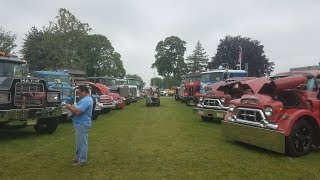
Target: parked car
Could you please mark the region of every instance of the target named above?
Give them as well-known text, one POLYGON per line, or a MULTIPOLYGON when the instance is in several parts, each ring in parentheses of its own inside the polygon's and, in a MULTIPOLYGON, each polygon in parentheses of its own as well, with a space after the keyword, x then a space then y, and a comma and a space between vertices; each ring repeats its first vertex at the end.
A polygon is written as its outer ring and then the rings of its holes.
POLYGON ((160 95, 163 96, 168 96, 169 92, 169 89, 162 89, 164 90, 160 90, 160 95))

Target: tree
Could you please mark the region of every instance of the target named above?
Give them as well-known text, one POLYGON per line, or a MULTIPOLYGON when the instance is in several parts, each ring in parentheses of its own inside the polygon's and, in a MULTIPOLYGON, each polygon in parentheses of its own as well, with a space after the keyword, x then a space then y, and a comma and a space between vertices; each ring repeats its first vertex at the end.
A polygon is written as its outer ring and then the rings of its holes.
POLYGON ((62 37, 56 34, 51 33, 45 30, 39 30, 33 26, 25 37, 21 52, 24 56, 25 59, 28 63, 31 71, 40 70, 55 70, 66 67, 63 55, 61 52, 63 51, 63 47, 61 45, 64 41, 62 37))
POLYGON ((245 63, 248 63, 248 76, 254 76, 258 77, 268 75, 273 71, 274 67, 274 62, 269 62, 269 60, 264 53, 263 47, 258 40, 252 40, 251 38, 238 36, 234 37, 230 36, 226 36, 225 38, 220 40, 220 44, 218 46, 216 55, 212 59, 209 68, 215 68, 219 67, 223 63, 228 63, 229 68, 236 69, 236 65, 239 64, 239 58, 240 46, 242 49, 242 63, 241 69, 245 69, 245 63))
POLYGON ((30 72, 31 71, 40 70, 41 69, 45 69, 47 63, 44 63, 43 60, 45 60, 45 52, 43 46, 42 47, 44 37, 43 32, 34 27, 32 27, 26 36, 25 40, 24 38, 24 43, 22 47, 21 53, 24 54, 24 60, 25 58, 28 63, 30 72), (43 63, 39 63, 39 61, 43 61, 41 62, 43 63))
POLYGON ((207 67, 208 63, 207 63, 209 59, 208 60, 208 55, 206 55, 206 53, 203 48, 201 43, 198 41, 195 47, 195 49, 191 55, 187 57, 186 62, 187 60, 187 66, 189 71, 194 72, 200 71, 207 67))
POLYGON ((186 69, 186 65, 184 61, 184 54, 186 50, 186 42, 175 36, 172 36, 168 37, 163 41, 158 42, 158 43, 155 50, 156 50, 155 61, 152 65, 152 68, 156 68, 158 72, 158 74, 164 77, 168 77, 172 75, 181 79, 181 76, 185 73, 186 69))
POLYGON ((54 40, 55 42, 59 42, 58 46, 51 51, 58 50, 60 55, 61 66, 76 69, 83 68, 83 59, 79 56, 79 52, 83 50, 81 45, 87 40, 86 36, 91 29, 87 23, 83 23, 78 20, 72 13, 62 7, 58 12, 55 22, 50 22, 50 25, 43 31, 56 35, 56 37, 60 41, 54 40))
POLYGON ((169 89, 174 86, 180 86, 181 84, 181 80, 176 78, 177 77, 171 76, 167 77, 166 76, 163 80, 164 88, 169 89))
POLYGON ((153 77, 155 78, 151 78, 150 85, 152 86, 163 87, 163 82, 162 78, 158 77, 153 77))
POLYGON ((145 87, 145 82, 143 81, 141 77, 136 74, 127 74, 126 77, 129 78, 133 78, 138 80, 139 82, 138 89, 141 89, 139 90, 143 89, 144 85, 145 87))
POLYGON ((16 35, 12 34, 10 33, 12 32, 6 32, 1 26, 0 28, 0 51, 7 53, 10 53, 16 46, 16 44, 14 43, 16 39, 16 35))
POLYGON ((120 53, 115 52, 110 41, 103 35, 96 34, 94 35, 87 35, 85 40, 82 45, 81 49, 83 50, 79 52, 79 56, 83 59, 83 68, 85 69, 88 76, 113 76, 119 78, 124 77, 126 73, 122 62, 120 53))
POLYGON ((86 34, 91 30, 88 23, 83 23, 78 20, 73 14, 66 9, 64 8, 60 8, 56 17, 56 22, 50 22, 50 24, 47 30, 52 32, 53 33, 61 34, 65 34, 69 33, 78 32, 86 34))

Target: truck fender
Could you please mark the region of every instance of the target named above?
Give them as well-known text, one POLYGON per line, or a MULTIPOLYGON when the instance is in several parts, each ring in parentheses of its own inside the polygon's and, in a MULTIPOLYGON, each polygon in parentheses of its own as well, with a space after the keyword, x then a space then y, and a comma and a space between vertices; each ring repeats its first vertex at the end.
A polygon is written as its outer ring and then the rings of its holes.
POLYGON ((285 136, 289 136, 291 132, 292 126, 293 128, 294 123, 303 117, 304 119, 308 119, 309 121, 313 121, 317 128, 318 126, 319 128, 320 122, 319 118, 316 117, 313 112, 310 111, 305 109, 291 109, 287 111, 283 114, 288 117, 285 119, 282 118, 283 116, 281 118, 277 124, 278 124, 278 130, 283 131, 285 134, 285 136))

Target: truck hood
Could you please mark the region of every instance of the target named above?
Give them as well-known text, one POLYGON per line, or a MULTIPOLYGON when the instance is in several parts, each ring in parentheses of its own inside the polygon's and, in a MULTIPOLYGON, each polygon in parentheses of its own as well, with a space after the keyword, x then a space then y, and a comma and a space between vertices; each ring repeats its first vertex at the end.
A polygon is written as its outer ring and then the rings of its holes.
POLYGON ((226 83, 225 81, 221 81, 214 83, 210 85, 207 86, 211 87, 211 90, 216 90, 223 85, 227 84, 226 83))
POLYGON ((48 89, 47 84, 45 80, 41 78, 22 77, 0 77, 0 89, 4 89, 6 90, 11 88, 12 84, 14 81, 17 82, 24 82, 37 83, 41 83, 43 84, 45 89, 48 89))
POLYGON ((217 90, 225 93, 229 93, 232 92, 232 89, 238 89, 239 92, 244 92, 250 90, 254 93, 258 93, 261 88, 266 84, 270 83, 270 79, 266 77, 260 77, 262 78, 258 78, 247 80, 240 80, 228 83, 225 84, 220 86, 217 90))
POLYGON ((99 88, 103 95, 104 94, 109 94, 110 93, 110 89, 106 86, 102 84, 98 83, 95 83, 95 85, 99 88))
POLYGON ((119 94, 115 93, 110 93, 107 95, 111 96, 114 100, 120 99, 121 97, 119 94))
POLYGON ((226 95, 223 91, 215 90, 211 90, 209 91, 208 91, 206 95, 205 96, 205 97, 210 98, 220 98, 226 96, 226 95))
POLYGON ((291 76, 285 77, 278 79, 276 79, 266 84, 264 84, 258 92, 258 93, 263 94, 271 94, 278 93, 284 90, 293 89, 299 89, 300 85, 305 85, 307 82, 307 77, 306 77, 302 75, 295 75, 291 76))

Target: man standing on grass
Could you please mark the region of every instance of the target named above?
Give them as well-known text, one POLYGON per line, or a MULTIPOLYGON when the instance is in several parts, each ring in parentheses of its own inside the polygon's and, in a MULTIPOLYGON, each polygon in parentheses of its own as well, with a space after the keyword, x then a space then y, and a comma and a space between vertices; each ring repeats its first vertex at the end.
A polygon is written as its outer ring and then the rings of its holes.
POLYGON ((72 160, 73 166, 81 166, 86 165, 87 161, 88 143, 88 133, 91 126, 92 115, 93 109, 93 98, 90 96, 88 87, 84 85, 81 85, 77 87, 76 92, 79 97, 80 97, 80 101, 78 102, 77 106, 69 105, 71 104, 66 104, 66 108, 70 110, 73 114, 72 118, 73 126, 75 130, 76 146, 76 154, 74 159, 72 160))

